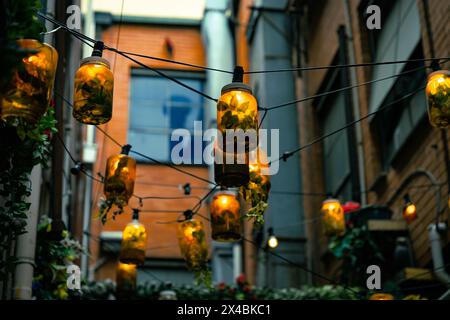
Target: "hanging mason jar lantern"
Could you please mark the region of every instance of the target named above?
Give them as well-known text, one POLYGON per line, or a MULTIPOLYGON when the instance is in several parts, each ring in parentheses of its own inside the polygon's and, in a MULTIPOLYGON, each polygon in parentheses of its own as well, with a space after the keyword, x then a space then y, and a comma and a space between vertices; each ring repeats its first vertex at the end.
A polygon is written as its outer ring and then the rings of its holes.
POLYGON ((212 239, 218 241, 225 242, 236 241, 241 238, 240 204, 236 197, 235 193, 228 191, 219 191, 214 196, 210 207, 211 219, 212 239))
POLYGON ((322 210, 323 219, 325 234, 329 236, 337 235, 341 235, 345 233, 345 219, 344 212, 339 200, 335 199, 327 199, 322 203, 322 207, 321 212, 322 210))
POLYGON ((234 71, 232 83, 223 87, 217 105, 217 124, 219 132, 219 144, 215 147, 216 160, 221 159, 222 161, 215 161, 215 181, 219 184, 226 187, 238 187, 247 183, 249 178, 248 159, 248 152, 256 148, 257 141, 258 119, 258 109, 257 102, 250 87, 243 83, 243 67, 237 66, 234 71), (241 130, 245 135, 241 136, 236 130, 241 130))
POLYGON ((432 126, 439 128, 447 128, 450 124, 450 72, 447 70, 439 70, 430 74, 427 81, 426 92, 429 119, 432 126))
POLYGON ((98 41, 95 44, 92 56, 86 58, 81 61, 80 66, 75 75, 73 110, 73 117, 82 123, 96 125, 103 124, 109 121, 112 117, 113 97, 113 90, 114 80, 113 75, 110 69, 110 65, 108 61, 102 57, 102 53, 104 46, 103 42, 98 41))
POLYGON ((127 204, 129 199, 133 194, 136 171, 136 161, 128 155, 131 148, 130 144, 122 147, 122 154, 110 156, 107 161, 104 186, 104 192, 107 199, 117 200, 114 203, 121 203, 125 206, 127 204))
POLYGON ((370 296, 370 300, 394 300, 394 296, 390 294, 386 293, 375 293, 370 296))
POLYGON ((31 51, 22 60, 22 65, 13 75, 12 81, 7 85, 0 104, 2 105, 1 118, 7 122, 17 119, 22 120, 30 124, 35 124, 46 111, 49 105, 52 94, 58 60, 58 52, 51 46, 33 39, 22 39, 17 41, 17 44, 23 49, 31 51))
POLYGON ((127 225, 123 232, 120 254, 120 262, 128 264, 142 265, 145 260, 145 254, 147 242, 147 233, 145 227, 139 221, 139 209, 133 209, 132 222, 127 225))
POLYGON ((137 266, 133 264, 127 264, 118 262, 116 270, 116 289, 117 293, 121 293, 126 294, 132 292, 136 289, 137 266))
POLYGON ((403 208, 402 215, 403 218, 408 224, 417 219, 417 210, 416 206, 412 201, 408 194, 407 193, 404 197, 404 199, 405 203, 403 208))
POLYGON ((207 268, 208 250, 206 239, 206 233, 202 221, 192 218, 193 212, 189 210, 184 213, 185 217, 184 221, 178 223, 177 235, 181 254, 186 262, 188 269, 194 271, 202 271, 207 268))

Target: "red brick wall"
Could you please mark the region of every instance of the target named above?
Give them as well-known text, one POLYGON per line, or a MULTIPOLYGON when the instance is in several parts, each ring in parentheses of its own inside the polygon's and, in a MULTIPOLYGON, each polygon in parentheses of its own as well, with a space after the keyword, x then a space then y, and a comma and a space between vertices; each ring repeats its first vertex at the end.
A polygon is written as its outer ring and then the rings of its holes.
MULTIPOLYGON (((206 63, 199 27, 188 27, 137 25, 128 25, 124 24, 121 28, 118 46, 120 50, 128 51, 202 65, 206 63), (165 38, 170 38, 174 46, 173 56, 168 58, 164 45, 165 38)), ((134 193, 140 196, 182 196, 183 192, 179 188, 148 185, 152 183, 175 185, 190 182, 192 187, 192 195, 202 196, 207 192, 205 183, 164 166, 149 164, 138 164, 135 188, 134 193)), ((111 121, 102 127, 113 137, 124 145, 127 140, 129 105, 130 73, 131 68, 139 66, 130 61, 109 51, 104 51, 104 57, 109 60, 113 69, 115 79, 113 117, 111 121)), ((148 213, 142 212, 139 220, 145 225, 148 233, 148 248, 163 247, 168 248, 147 250, 147 258, 180 258, 176 233, 176 224, 158 224, 162 222, 173 221, 180 215, 176 213, 148 213)), ((97 236, 102 231, 121 231, 131 219, 131 207, 138 207, 139 203, 136 198, 132 198, 125 213, 117 217, 115 221, 110 221, 102 227, 100 221, 95 219, 98 211, 96 202, 93 203, 92 216, 92 233, 97 236)), ((185 210, 193 207, 197 199, 184 199, 180 200, 145 200, 143 210, 185 210)), ((104 173, 106 160, 109 156, 120 152, 120 148, 104 137, 102 133, 97 131, 98 156, 94 171, 104 173)), ((105 44, 116 47, 118 32, 118 27, 114 25, 105 30, 102 37, 105 44)), ((150 65, 155 68, 180 70, 187 67, 145 59, 138 59, 142 62, 150 65)), ((208 171, 206 167, 182 167, 187 171, 202 177, 208 179, 208 171)), ((102 194, 103 187, 96 182, 93 187, 93 199, 99 199, 102 194)), ((104 267, 109 270, 100 270, 98 277, 111 276, 114 265, 109 264, 104 267)), ((99 247, 97 242, 91 240, 91 249, 93 253, 93 257, 97 257, 99 247)), ((208 215, 205 207, 200 211, 204 215, 208 215)))
MULTIPOLYGON (((419 168, 428 170, 441 182, 446 182, 446 170, 442 152, 443 146, 439 131, 427 125, 416 132, 412 141, 407 148, 407 153, 400 161, 400 165, 387 171, 386 187, 378 188, 377 193, 371 192, 368 196, 368 204, 385 204, 392 196, 401 183, 410 173, 419 168)), ((344 6, 342 1, 323 1, 324 5, 308 27, 308 44, 307 49, 309 60, 306 65, 313 66, 332 64, 332 60, 338 49, 338 38, 336 30, 339 24, 345 24, 344 6)), ((431 259, 428 238, 426 229, 433 220, 435 213, 434 193, 430 191, 426 192, 422 189, 409 191, 417 206, 419 218, 408 226, 413 245, 414 254, 420 266, 428 265, 431 259)), ((449 31, 448 14, 450 5, 449 1, 429 0, 432 29, 437 57, 449 56, 449 47, 448 35, 449 31)), ((324 192, 321 145, 318 144, 302 152, 301 159, 304 192, 324 192)), ((375 135, 370 129, 368 121, 361 121, 362 127, 366 185, 364 189, 368 190, 381 173, 380 151, 375 141, 375 135)), ((327 240, 323 235, 319 221, 318 223, 305 224, 313 267, 318 271, 332 276, 336 266, 332 266, 329 270, 325 270, 322 258, 327 246, 327 240)), ((370 62, 365 24, 360 21, 358 7, 361 0, 350 0, 350 5, 354 46, 356 63, 370 62)), ((299 111, 300 143, 304 145, 320 135, 317 124, 317 117, 310 102, 300 104, 299 111)), ((316 94, 326 76, 326 71, 305 72, 305 77, 297 79, 298 97, 316 94)), ((305 219, 312 219, 318 216, 322 199, 318 197, 304 197, 305 219)), ((369 86, 358 87, 358 100, 361 117, 368 113, 369 86)), ((430 53, 423 15, 422 0, 417 0, 421 18, 422 40, 425 57, 430 57, 430 53)), ((394 213, 393 219, 401 219, 402 198, 403 192, 397 199, 393 199, 391 207, 394 213)), ((371 68, 357 68, 357 83, 371 80, 371 68)), ((442 193, 443 220, 448 220, 447 195, 447 186, 443 186, 442 193)), ((430 184, 427 180, 418 177, 411 185, 430 184)))

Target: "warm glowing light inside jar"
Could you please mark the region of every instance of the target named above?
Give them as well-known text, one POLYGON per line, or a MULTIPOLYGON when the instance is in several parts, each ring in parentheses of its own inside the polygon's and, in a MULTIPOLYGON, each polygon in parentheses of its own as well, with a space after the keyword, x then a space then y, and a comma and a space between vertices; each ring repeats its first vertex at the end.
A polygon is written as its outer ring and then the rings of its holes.
POLYGON ((136 270, 136 265, 134 264, 128 264, 119 262, 118 268, 123 271, 126 272, 132 272, 136 270))
POLYGON ((427 84, 427 91, 432 95, 436 95, 441 86, 446 85, 449 89, 450 87, 450 77, 445 77, 445 75, 440 73, 437 74, 432 76, 431 76, 427 84))
POLYGON ((193 241, 194 237, 193 236, 193 232, 195 232, 195 228, 191 227, 186 227, 184 231, 184 235, 187 241, 193 241))
POLYGON ((416 206, 413 204, 408 204, 405 210, 407 215, 414 215, 416 211, 416 206))
POLYGON ((221 205, 225 207, 229 204, 229 200, 227 196, 220 196, 219 199, 220 197, 219 201, 221 205))

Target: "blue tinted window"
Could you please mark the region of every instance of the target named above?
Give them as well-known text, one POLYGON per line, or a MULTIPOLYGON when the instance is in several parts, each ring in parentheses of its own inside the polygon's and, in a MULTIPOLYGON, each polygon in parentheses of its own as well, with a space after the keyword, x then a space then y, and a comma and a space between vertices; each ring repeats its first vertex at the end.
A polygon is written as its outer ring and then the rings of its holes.
MULTIPOLYGON (((171 141, 171 132, 176 129, 187 129, 190 133, 192 139, 184 138, 185 143, 190 144, 191 164, 202 164, 202 159, 194 159, 194 121, 203 121, 203 97, 167 79, 148 75, 132 74, 131 81, 128 141, 136 150, 160 161, 171 162, 171 149, 181 141, 171 141)), ((184 83, 198 90, 203 92, 203 80, 196 77, 184 77, 177 78, 184 83)), ((137 156, 137 161, 146 161, 146 160, 137 156)))

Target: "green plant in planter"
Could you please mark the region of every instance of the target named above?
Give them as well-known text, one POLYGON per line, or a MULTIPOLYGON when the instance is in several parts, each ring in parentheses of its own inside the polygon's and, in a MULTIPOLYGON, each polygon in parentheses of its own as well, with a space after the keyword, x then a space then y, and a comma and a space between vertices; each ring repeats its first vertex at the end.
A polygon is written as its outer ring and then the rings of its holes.
POLYGON ((49 108, 47 112, 39 121, 36 126, 31 127, 27 124, 19 121, 12 126, 0 121, 0 133, 2 137, 0 146, 4 152, 0 166, 0 195, 5 201, 4 205, 0 207, 0 253, 6 252, 6 258, 0 262, 0 280, 5 279, 13 269, 14 265, 14 258, 9 255, 10 247, 19 235, 25 232, 27 213, 30 207, 30 203, 26 201, 26 197, 31 194, 31 187, 29 177, 32 169, 35 165, 40 164, 45 168, 49 157, 50 149, 50 137, 52 133, 56 131, 53 107, 49 108))
POLYGON ((384 262, 384 258, 378 246, 372 238, 369 231, 366 226, 350 228, 343 236, 336 236, 331 238, 328 247, 335 257, 342 260, 341 273, 341 278, 342 282, 349 284, 364 285, 367 276, 366 271, 367 266, 375 264, 375 265, 379 265, 384 262))
POLYGON ((70 293, 67 288, 67 266, 73 263, 83 252, 81 244, 77 241, 73 239, 67 230, 62 231, 62 240, 56 240, 52 232, 52 228, 51 219, 46 216, 43 216, 38 226, 37 232, 36 251, 36 256, 35 260, 36 264, 33 281, 33 296, 39 299, 64 300, 69 298, 70 293))

